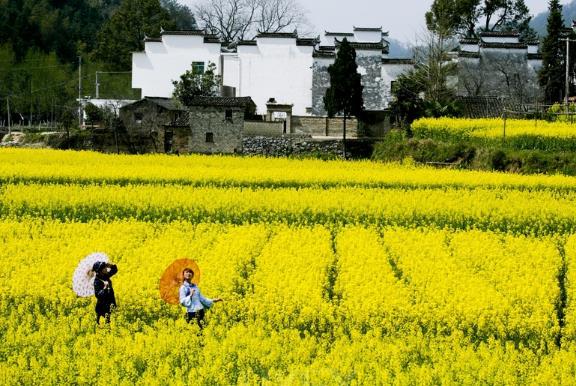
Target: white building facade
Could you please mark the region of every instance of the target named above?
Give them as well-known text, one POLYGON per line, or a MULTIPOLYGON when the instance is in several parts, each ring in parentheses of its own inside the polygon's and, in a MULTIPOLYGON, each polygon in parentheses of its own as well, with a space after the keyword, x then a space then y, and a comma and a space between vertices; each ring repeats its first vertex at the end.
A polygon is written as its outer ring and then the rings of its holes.
POLYGON ((258 114, 266 114, 266 103, 273 98, 278 104, 293 105, 293 115, 325 115, 322 99, 329 82, 327 67, 334 62, 338 47, 344 37, 351 42, 357 53, 358 70, 362 77, 366 110, 384 110, 391 101, 390 86, 399 75, 413 67, 412 61, 408 59, 389 59, 387 36, 380 28, 354 28, 354 33, 338 33, 326 32, 322 39, 301 38, 295 33, 261 33, 253 40, 240 42, 232 49, 228 48, 219 41, 217 37, 200 30, 190 31, 162 32, 159 39, 146 38, 144 52, 133 53, 132 66, 132 87, 141 89, 143 97, 172 97, 173 82, 192 66, 199 70, 205 68, 211 63, 215 64, 223 85, 235 89, 235 97, 251 97, 256 104, 258 114))
POLYGON ((540 98, 538 82, 538 73, 542 65, 542 57, 539 52, 539 42, 521 42, 519 33, 513 32, 482 32, 477 39, 462 39, 457 53, 458 67, 458 95, 467 97, 482 96, 500 97, 519 104, 534 103, 540 98))

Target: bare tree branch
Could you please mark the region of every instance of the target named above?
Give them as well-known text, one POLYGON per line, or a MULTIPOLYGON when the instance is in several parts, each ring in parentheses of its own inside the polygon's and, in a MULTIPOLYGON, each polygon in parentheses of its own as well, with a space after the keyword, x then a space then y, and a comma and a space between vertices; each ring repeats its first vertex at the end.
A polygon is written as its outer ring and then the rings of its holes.
POLYGON ((212 33, 217 35, 223 40, 229 42, 236 42, 241 40, 254 38, 258 33, 290 31, 303 27, 307 29, 308 25, 303 8, 294 0, 204 0, 195 7, 195 16, 200 26, 212 33))

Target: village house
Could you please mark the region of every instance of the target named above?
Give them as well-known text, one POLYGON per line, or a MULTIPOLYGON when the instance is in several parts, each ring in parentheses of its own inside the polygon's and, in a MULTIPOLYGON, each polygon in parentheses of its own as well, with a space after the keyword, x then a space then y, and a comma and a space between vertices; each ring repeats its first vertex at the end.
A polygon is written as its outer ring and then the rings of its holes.
POLYGON ((242 153, 242 148, 245 119, 249 118, 255 114, 256 106, 250 97, 199 97, 194 99, 189 107, 188 116, 190 130, 186 142, 182 141, 183 137, 175 139, 175 150, 181 152, 189 152, 210 154, 217 153, 242 153))
POLYGON ((232 153, 241 152, 245 119, 254 116, 256 106, 249 97, 240 98, 232 97, 198 97, 193 100, 190 106, 185 107, 175 100, 170 98, 146 97, 141 100, 121 108, 120 117, 125 129, 132 148, 139 153, 152 152, 179 153, 232 153))
POLYGON ((128 139, 135 151, 139 153, 152 152, 162 152, 166 150, 169 139, 165 137, 165 126, 172 127, 176 126, 176 122, 180 121, 186 112, 185 108, 175 100, 171 98, 153 97, 146 97, 138 101, 124 106, 119 109, 119 117, 126 130, 128 139))
POLYGON ((142 97, 171 97, 173 89, 172 81, 177 79, 192 66, 200 72, 213 62, 225 88, 232 89, 237 97, 251 97, 256 105, 257 114, 267 115, 267 102, 273 98, 279 105, 291 105, 293 116, 324 116, 325 112, 321 101, 326 89, 329 85, 328 66, 334 62, 338 46, 344 37, 351 41, 357 52, 358 70, 363 77, 365 109, 379 111, 386 109, 391 100, 391 84, 400 74, 413 66, 412 60, 388 59, 387 33, 380 28, 355 28, 352 33, 340 33, 326 32, 323 39, 299 37, 297 33, 260 33, 254 40, 238 42, 234 47, 229 47, 219 41, 217 37, 201 30, 185 31, 163 31, 158 39, 146 38, 144 51, 132 55, 132 86, 141 89, 142 97))
POLYGON ((458 95, 464 97, 497 97, 506 99, 511 103, 519 105, 536 102, 539 98, 538 73, 542 65, 542 57, 539 51, 539 42, 521 42, 519 33, 513 32, 482 32, 477 39, 460 39, 460 46, 456 55, 458 63, 458 95))

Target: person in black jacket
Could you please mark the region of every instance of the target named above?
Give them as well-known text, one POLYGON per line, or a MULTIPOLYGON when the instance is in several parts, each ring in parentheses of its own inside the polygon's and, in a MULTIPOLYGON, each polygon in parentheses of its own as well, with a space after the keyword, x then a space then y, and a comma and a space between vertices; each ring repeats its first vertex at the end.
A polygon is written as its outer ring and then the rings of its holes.
POLYGON ((94 282, 94 290, 97 300, 95 309, 96 313, 96 321, 98 325, 100 322, 100 318, 104 316, 106 323, 110 323, 110 315, 112 311, 116 306, 116 301, 112 284, 111 277, 116 274, 118 270, 116 265, 100 261, 93 264, 93 271, 97 273, 94 282))

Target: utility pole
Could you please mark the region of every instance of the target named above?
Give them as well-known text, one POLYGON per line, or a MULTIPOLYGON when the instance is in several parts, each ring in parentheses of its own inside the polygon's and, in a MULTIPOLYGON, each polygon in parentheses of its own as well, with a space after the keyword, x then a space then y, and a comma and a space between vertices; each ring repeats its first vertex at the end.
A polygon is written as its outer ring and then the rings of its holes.
POLYGON ((99 82, 98 75, 100 72, 101 71, 96 71, 95 74, 95 98, 98 99, 99 99, 99 86, 100 86, 99 82))
POLYGON ((568 111, 569 91, 569 73, 570 51, 570 39, 566 37, 566 58, 565 62, 566 66, 565 71, 565 107, 566 111, 568 111))
POLYGON ((100 86, 99 79, 99 74, 129 74, 132 72, 130 71, 96 71, 95 74, 95 98, 99 100, 99 90, 100 86))
POLYGON ((82 59, 80 55, 78 58, 79 60, 78 74, 79 72, 78 79, 78 96, 79 108, 78 112, 79 124, 79 128, 83 127, 82 126, 83 116, 82 95, 82 87, 81 78, 82 80, 81 73, 82 59))
POLYGON ((566 65, 565 72, 565 109, 567 113, 568 111, 569 96, 570 88, 570 43, 572 42, 576 42, 576 40, 568 38, 564 39, 560 39, 566 42, 566 54, 565 67, 566 65))
POLYGON ((7 104, 7 114, 8 114, 7 118, 8 130, 8 135, 12 134, 11 133, 11 125, 10 108, 10 100, 8 95, 6 100, 7 104))

